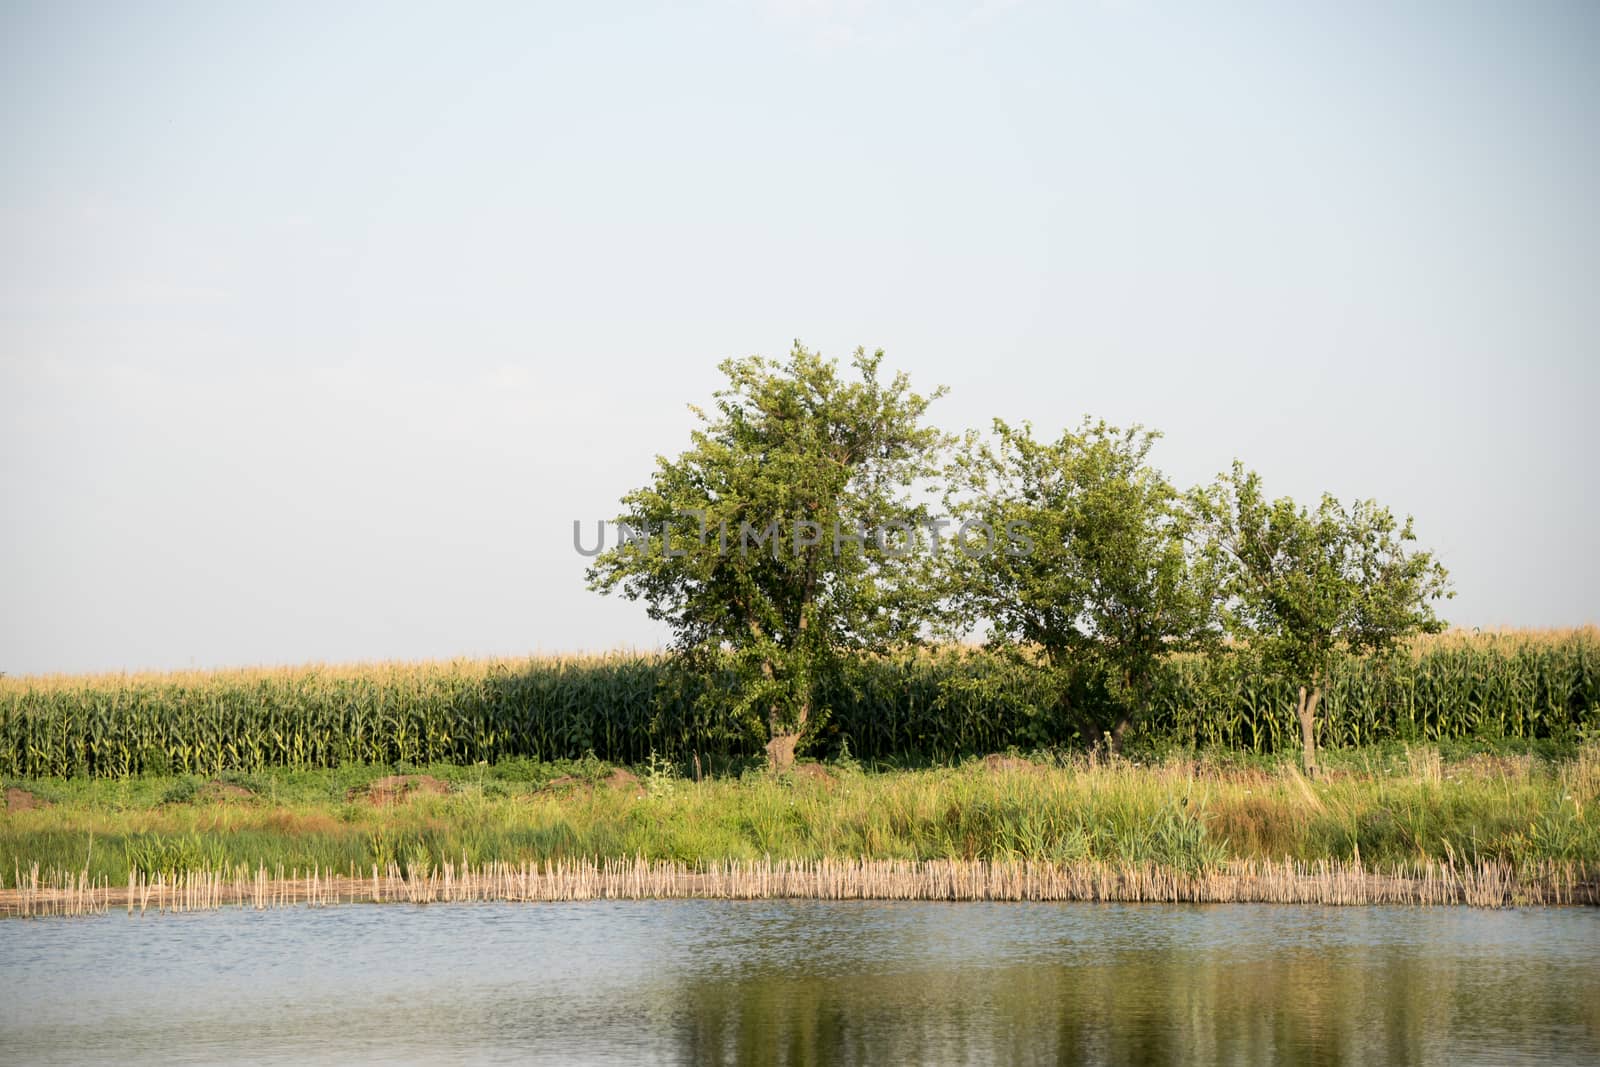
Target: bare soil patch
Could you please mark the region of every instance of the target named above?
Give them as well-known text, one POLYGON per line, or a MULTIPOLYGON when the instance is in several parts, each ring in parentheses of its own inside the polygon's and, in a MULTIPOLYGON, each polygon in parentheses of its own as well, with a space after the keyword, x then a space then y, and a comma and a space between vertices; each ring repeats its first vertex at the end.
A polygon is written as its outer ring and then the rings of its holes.
POLYGON ((366 799, 375 805, 383 806, 406 802, 415 795, 446 795, 449 791, 448 783, 429 775, 396 775, 378 779, 364 787, 357 787, 349 792, 348 799, 366 799))
POLYGON ((638 796, 645 796, 645 791, 638 777, 623 768, 615 768, 603 780, 603 784, 611 789, 622 792, 631 792, 638 796))
POLYGON ((7 811, 26 811, 50 806, 50 802, 24 789, 13 787, 8 787, 5 792, 5 807, 7 811))
POLYGON ((571 775, 562 775, 546 782, 539 788, 539 792, 566 794, 581 790, 590 795, 598 786, 621 792, 631 792, 638 796, 643 796, 647 793, 639 778, 624 768, 615 768, 597 782, 571 775))
POLYGON ((254 798, 256 794, 245 786, 214 779, 201 788, 200 794, 203 799, 210 801, 245 800, 254 798))
POLYGON ((826 768, 819 763, 814 762, 796 763, 790 770, 795 777, 810 780, 826 785, 832 785, 835 776, 826 768))
POLYGON ((1499 778, 1518 780, 1527 778, 1532 768, 1532 757, 1525 755, 1498 755, 1482 753, 1470 756, 1465 759, 1445 766, 1442 772, 1460 777, 1499 778))
POLYGON ((1038 765, 1019 757, 996 754, 991 754, 984 757, 980 763, 987 772, 995 773, 1032 772, 1039 769, 1038 765))

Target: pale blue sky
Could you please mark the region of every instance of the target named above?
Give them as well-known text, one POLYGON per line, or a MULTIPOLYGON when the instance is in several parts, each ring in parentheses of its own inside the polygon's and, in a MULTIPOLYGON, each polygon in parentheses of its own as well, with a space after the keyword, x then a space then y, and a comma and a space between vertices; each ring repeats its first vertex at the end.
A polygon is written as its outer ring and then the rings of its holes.
POLYGON ((1578 624, 1600 615, 1592 413, 1600 393, 1600 4, 1162 4, 1079 4, 325 5, 6 3, 0 10, 0 589, 0 671, 23 672, 468 655, 655 645, 662 636, 635 604, 586 592, 569 524, 612 513, 618 496, 647 479, 655 452, 679 450, 725 356, 784 353, 795 337, 831 355, 878 346, 920 386, 951 385, 934 414, 951 429, 1025 417, 1051 433, 1085 413, 1166 431, 1156 459, 1180 483, 1208 479, 1239 456, 1278 494, 1371 496, 1409 513, 1452 571, 1460 593, 1445 614, 1464 626, 1578 624))

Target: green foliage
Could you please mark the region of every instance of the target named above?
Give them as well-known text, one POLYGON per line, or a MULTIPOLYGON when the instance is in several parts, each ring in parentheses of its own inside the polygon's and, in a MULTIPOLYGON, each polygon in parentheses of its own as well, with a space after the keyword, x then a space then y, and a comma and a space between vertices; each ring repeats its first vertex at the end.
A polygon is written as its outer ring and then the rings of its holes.
POLYGON ((833 760, 834 769, 845 774, 858 774, 862 772, 861 764, 855 757, 850 747, 848 736, 841 738, 838 751, 833 760))
POLYGON ((1443 630, 1430 602, 1452 595, 1446 573, 1429 552, 1407 548, 1415 538, 1410 517, 1400 526, 1390 511, 1367 499, 1347 508, 1326 493, 1314 512, 1287 498, 1267 501, 1257 475, 1237 464, 1209 490, 1192 493, 1193 504, 1207 535, 1206 564, 1223 596, 1223 616, 1230 634, 1248 644, 1260 664, 1299 685, 1296 707, 1307 770, 1316 772, 1315 713, 1336 656, 1342 653, 1360 656, 1388 652, 1409 636, 1443 630))
POLYGON ((173 877, 190 871, 217 870, 228 866, 226 851, 222 844, 197 832, 180 836, 166 836, 159 834, 136 834, 123 841, 127 869, 143 873, 148 878, 163 877, 170 881, 173 877))
POLYGON ((1224 616, 1230 633, 1249 643, 1264 665, 1279 670, 1298 684, 1319 686, 1339 652, 1361 655, 1386 652, 1411 635, 1443 630, 1430 602, 1451 596, 1446 570, 1427 552, 1407 548, 1416 539, 1410 517, 1401 525, 1389 510, 1367 499, 1347 508, 1327 494, 1313 512, 1285 497, 1269 502, 1261 488, 1259 476, 1237 464, 1209 490, 1194 494, 1193 500, 1209 535, 1209 562, 1225 599, 1224 616))
POLYGON ((654 798, 670 797, 677 788, 679 779, 674 766, 671 761, 659 756, 652 750, 644 768, 643 780, 646 788, 647 795, 654 798))
MULTIPOLYGON (((561 776, 603 778, 607 764, 643 765, 652 751, 682 767, 698 755, 707 774, 738 770, 761 752, 762 738, 707 710, 701 689, 722 684, 716 673, 695 681, 676 676, 659 657, 477 663, 67 680, 7 678, 0 682, 0 774, 11 780, 98 777, 130 780, 129 789, 144 789, 140 776, 168 773, 172 752, 188 752, 190 775, 258 774, 267 768, 351 767, 333 788, 339 797, 401 761, 453 781, 543 782, 561 776)), ((1331 748, 1459 739, 1547 740, 1567 746, 1600 734, 1600 633, 1592 629, 1557 634, 1427 638, 1375 658, 1336 654, 1327 672, 1316 741, 1331 748)), ((853 757, 864 762, 945 761, 1005 750, 1084 747, 1091 739, 1084 724, 1116 713, 1095 669, 1067 670, 1068 696, 1025 662, 989 650, 948 648, 845 658, 824 678, 818 699, 834 710, 813 743, 821 754, 836 753, 847 739, 853 757)), ((1175 655, 1162 659, 1151 678, 1149 714, 1129 733, 1129 742, 1270 753, 1296 749, 1295 683, 1262 667, 1247 648, 1219 656, 1175 655)), ((282 779, 240 782, 265 797, 282 779)))
POLYGON ((910 494, 918 480, 933 473, 943 434, 920 423, 932 397, 915 394, 903 372, 887 383, 879 380, 882 353, 854 355, 855 382, 842 377, 838 365, 797 345, 784 363, 755 357, 721 364, 729 384, 715 394, 714 414, 693 408, 701 420, 688 449, 675 459, 659 458, 650 484, 626 495, 618 525, 637 535, 601 554, 587 573, 592 588, 645 602, 650 617, 670 626, 677 651, 697 673, 720 670, 728 684, 701 692, 709 700, 720 692, 731 696, 730 717, 771 735, 793 735, 819 723, 827 707, 816 700, 819 680, 839 651, 881 648, 914 638, 927 613, 927 555, 850 540, 855 530, 904 523, 907 537, 928 518, 910 494))
POLYGON ((446 848, 430 847, 426 831, 408 831, 385 823, 371 831, 367 836, 366 860, 361 873, 375 866, 380 873, 387 873, 392 867, 406 877, 413 870, 424 870, 448 857, 450 853, 446 848))
POLYGON ((191 776, 186 776, 177 780, 164 794, 162 798, 162 803, 189 803, 197 798, 199 791, 199 780, 191 776))
POLYGON ((1147 460, 1157 435, 1137 427, 1126 430, 1088 421, 1053 442, 1037 441, 1027 423, 1018 429, 996 419, 992 443, 970 436, 951 467, 948 504, 953 515, 1005 534, 1003 546, 988 552, 960 550, 948 554, 952 597, 961 629, 987 619, 999 644, 1016 651, 1038 671, 1051 673, 1059 698, 1093 737, 1110 732, 1115 747, 1134 718, 1147 712, 1157 665, 1172 652, 1197 646, 1213 633, 1213 593, 1191 562, 1189 517, 1176 490, 1147 460), (1107 700, 1074 699, 1073 688, 1086 684, 1102 689, 1107 700))

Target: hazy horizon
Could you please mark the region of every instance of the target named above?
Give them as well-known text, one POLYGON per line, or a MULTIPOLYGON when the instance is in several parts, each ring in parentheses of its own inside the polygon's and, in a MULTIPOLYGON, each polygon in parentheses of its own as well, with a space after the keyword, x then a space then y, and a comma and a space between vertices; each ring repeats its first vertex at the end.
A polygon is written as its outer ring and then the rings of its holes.
POLYGON ((1450 571, 1458 595, 1439 609, 1457 627, 1567 627, 1600 620, 1591 412, 1600 393, 1600 6, 1583 4, 1194 8, 1134 1, 1072 4, 715 3, 687 8, 459 7, 12 4, 0 11, 0 125, 11 148, 0 172, 0 496, 1 671, 12 674, 439 658, 657 647, 666 636, 637 603, 587 592, 570 524, 614 515, 618 497, 649 479, 655 454, 680 452, 726 357, 786 354, 795 338, 833 357, 876 347, 921 390, 950 386, 929 417, 951 430, 1026 419, 1051 436, 1086 414, 1165 433, 1152 458, 1181 486, 1210 480, 1237 458, 1261 472, 1270 495, 1372 497, 1405 515, 1450 571))

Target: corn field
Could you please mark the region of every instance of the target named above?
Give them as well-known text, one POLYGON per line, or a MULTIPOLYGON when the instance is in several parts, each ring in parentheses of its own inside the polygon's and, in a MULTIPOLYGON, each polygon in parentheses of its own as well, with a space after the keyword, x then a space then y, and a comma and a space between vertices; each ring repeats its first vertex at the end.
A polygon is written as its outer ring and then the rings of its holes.
MULTIPOLYGON (((12 777, 139 775, 403 762, 468 764, 512 758, 577 758, 589 753, 616 763, 642 764, 648 757, 726 759, 757 754, 764 739, 756 723, 730 714, 724 678, 685 676, 661 656, 609 656, 129 675, 0 678, 0 775, 12 777)), ((1583 738, 1600 735, 1600 630, 1428 638, 1389 658, 1341 661, 1330 680, 1318 724, 1321 746, 1346 747, 1388 740, 1583 738)), ((1027 665, 981 649, 936 649, 851 661, 820 683, 821 725, 808 745, 818 755, 847 749, 858 758, 953 758, 1017 747, 1070 746, 1086 743, 1085 713, 1107 697, 1087 679, 1055 692, 1027 665)), ((1266 752, 1297 748, 1292 682, 1261 673, 1246 650, 1208 657, 1174 656, 1165 663, 1136 736, 1196 746, 1266 752)))

